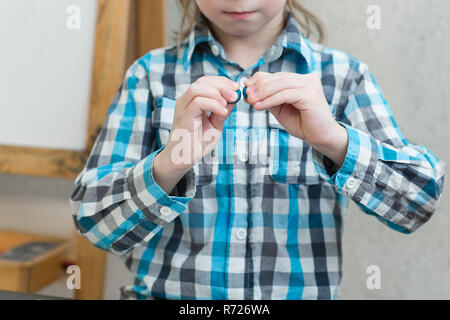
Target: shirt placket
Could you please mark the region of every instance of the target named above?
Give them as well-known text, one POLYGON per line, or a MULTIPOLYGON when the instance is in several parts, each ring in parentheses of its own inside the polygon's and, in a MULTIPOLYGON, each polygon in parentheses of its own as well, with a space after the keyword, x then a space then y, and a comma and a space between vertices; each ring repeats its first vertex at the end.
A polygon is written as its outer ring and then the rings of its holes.
MULTIPOLYGON (((244 84, 251 75, 253 69, 263 63, 274 59, 274 56, 278 56, 280 52, 278 46, 272 46, 264 55, 257 64, 246 70, 238 69, 242 72, 237 73, 234 64, 223 64, 229 78, 240 84, 241 98, 236 105, 230 114, 225 127, 226 130, 232 130, 232 147, 231 145, 228 152, 233 152, 233 169, 229 172, 230 176, 229 184, 232 186, 233 194, 230 198, 232 211, 229 217, 228 244, 227 271, 228 278, 226 282, 228 287, 227 292, 228 298, 241 299, 248 299, 253 297, 252 290, 253 279, 251 279, 253 273, 251 249, 249 245, 249 214, 251 211, 251 185, 252 175, 251 168, 249 164, 250 145, 248 129, 252 127, 250 116, 249 107, 244 100, 243 94, 244 84), (244 136, 235 134, 238 127, 241 131, 245 129, 244 136), (234 165, 239 162, 239 167, 234 165), (237 179, 240 183, 235 183, 237 179), (237 148, 238 143, 241 145, 237 148)), ((224 61, 223 53, 219 46, 213 43, 210 51, 224 61)))
POLYGON ((230 215, 229 232, 229 257, 228 272, 229 276, 228 283, 229 298, 246 299, 246 287, 247 251, 248 223, 247 219, 248 209, 247 201, 248 197, 246 185, 248 171, 244 167, 248 150, 247 133, 245 128, 248 124, 248 113, 246 109, 248 108, 243 100, 242 91, 244 83, 248 78, 247 72, 239 73, 233 68, 234 74, 230 69, 231 78, 240 84, 241 98, 230 115, 230 128, 233 132, 233 169, 231 173, 230 182, 232 186, 233 193, 232 202, 233 214, 230 215))

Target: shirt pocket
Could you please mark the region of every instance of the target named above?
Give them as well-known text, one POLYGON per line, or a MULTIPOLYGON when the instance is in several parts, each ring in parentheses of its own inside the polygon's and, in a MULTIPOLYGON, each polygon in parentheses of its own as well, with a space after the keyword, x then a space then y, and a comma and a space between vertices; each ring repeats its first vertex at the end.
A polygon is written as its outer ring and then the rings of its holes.
MULTIPOLYGON (((158 149, 163 146, 167 145, 167 144, 172 126, 176 100, 168 97, 163 96, 154 99, 154 108, 152 112, 152 117, 151 121, 153 129, 157 131, 155 135, 158 149)), ((217 145, 216 149, 212 150, 210 154, 204 156, 202 160, 194 165, 193 168, 195 175, 195 181, 196 185, 205 185, 214 182, 217 176, 218 168, 218 163, 215 157, 217 150, 217 145)))
POLYGON ((268 175, 275 181, 279 183, 292 184, 317 184, 323 182, 314 165, 312 153, 312 147, 299 138, 293 136, 289 134, 273 115, 269 112, 268 128, 269 126, 269 152, 270 150, 268 169, 268 175))

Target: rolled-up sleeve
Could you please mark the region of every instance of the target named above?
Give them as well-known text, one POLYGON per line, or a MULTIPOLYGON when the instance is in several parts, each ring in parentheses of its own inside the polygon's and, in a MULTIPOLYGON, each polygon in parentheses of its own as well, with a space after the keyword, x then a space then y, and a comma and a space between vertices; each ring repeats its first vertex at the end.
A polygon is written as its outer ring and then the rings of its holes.
POLYGON ((445 171, 445 163, 424 146, 412 144, 406 140, 396 123, 392 113, 381 91, 369 69, 364 63, 360 63, 358 70, 360 76, 354 79, 352 88, 340 117, 336 121, 347 130, 349 140, 347 152, 344 162, 337 171, 333 166, 333 162, 324 155, 313 149, 313 158, 315 166, 320 176, 335 187, 336 191, 351 199, 366 213, 374 216, 390 227, 400 232, 411 233, 429 220, 437 208, 443 188, 445 171))
POLYGON ((151 126, 152 104, 152 97, 149 87, 148 67, 150 54, 138 59, 127 71, 124 80, 108 110, 105 120, 84 168, 75 181, 75 189, 69 199, 75 226, 80 234, 98 247, 116 254, 124 254, 140 243, 149 241, 167 224, 171 222, 185 209, 195 193, 194 173, 192 169, 180 180, 169 196, 154 180, 152 173, 154 157, 164 148, 157 146, 155 131, 151 126))

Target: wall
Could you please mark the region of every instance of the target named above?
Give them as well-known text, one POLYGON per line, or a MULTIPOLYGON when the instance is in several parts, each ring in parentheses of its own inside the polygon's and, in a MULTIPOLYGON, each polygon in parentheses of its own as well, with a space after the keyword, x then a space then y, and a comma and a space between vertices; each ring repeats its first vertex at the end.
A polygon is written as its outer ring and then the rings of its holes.
MULTIPOLYGON (((450 68, 448 35, 450 31, 450 21, 446 15, 450 10, 450 2, 443 0, 399 0, 395 1, 383 0, 374 1, 358 0, 306 0, 307 4, 325 21, 328 31, 328 46, 341 49, 366 62, 370 67, 385 96, 404 135, 412 142, 426 146, 445 162, 450 163, 450 140, 446 127, 449 121, 448 101, 450 101, 450 91, 446 87, 450 68), (366 25, 366 7, 373 4, 381 6, 382 30, 367 30, 366 25)), ((428 223, 411 235, 403 235, 387 228, 375 219, 359 211, 354 204, 350 205, 344 229, 344 275, 341 291, 341 299, 435 299, 450 298, 450 255, 449 251, 450 235, 450 220, 448 215, 450 200, 446 186, 437 213, 428 223), (381 290, 368 290, 366 286, 366 268, 370 265, 378 265, 381 270, 381 290)), ((0 181, 0 226, 27 231, 50 232, 56 235, 70 234, 72 227, 68 198, 73 189, 71 181, 10 176, 2 175, 0 181)), ((105 298, 117 299, 117 288, 132 279, 119 259, 110 255, 108 262, 105 298)), ((169 29, 177 28, 179 14, 173 0, 169 0, 169 29)), ((45 294, 70 295, 62 281, 43 290, 45 294)))
MULTIPOLYGON (((450 2, 445 0, 393 0, 335 0, 330 10, 330 1, 320 0, 306 0, 306 4, 324 20, 328 31, 328 46, 341 49, 366 62, 383 91, 398 124, 407 139, 417 144, 426 146, 448 164, 450 160, 450 137, 448 133, 450 91, 447 86, 449 78, 450 62, 448 58, 450 23, 448 17, 450 2), (368 30, 366 26, 367 15, 366 10, 369 5, 378 5, 381 9, 381 30, 368 30)), ((390 230, 373 218, 364 214, 352 204, 346 221, 344 235, 344 276, 341 291, 341 298, 393 299, 398 298, 414 299, 419 298, 450 298, 450 255, 449 250, 450 236, 448 232, 450 225, 448 214, 450 203, 448 186, 445 186, 439 209, 431 220, 411 235, 404 235, 390 230), (381 290, 368 290, 366 286, 366 268, 370 265, 378 265, 381 270, 381 290)))

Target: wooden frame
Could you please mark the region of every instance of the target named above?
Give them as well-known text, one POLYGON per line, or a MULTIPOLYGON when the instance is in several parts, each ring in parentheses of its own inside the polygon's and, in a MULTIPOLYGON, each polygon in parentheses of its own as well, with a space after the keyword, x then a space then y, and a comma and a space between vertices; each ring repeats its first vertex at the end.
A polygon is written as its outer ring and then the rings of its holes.
MULTIPOLYGON (((83 168, 102 126, 107 111, 123 79, 126 69, 130 63, 152 49, 164 46, 166 41, 166 0, 98 0, 97 21, 94 58, 86 150, 80 151, 73 151, 7 146, 0 146, 0 174, 8 174, 71 179, 75 179, 83 168)), ((106 252, 95 247, 89 242, 77 234, 77 253, 76 264, 81 268, 81 289, 75 291, 75 299, 101 299, 103 295, 104 273, 106 258, 106 252)))

